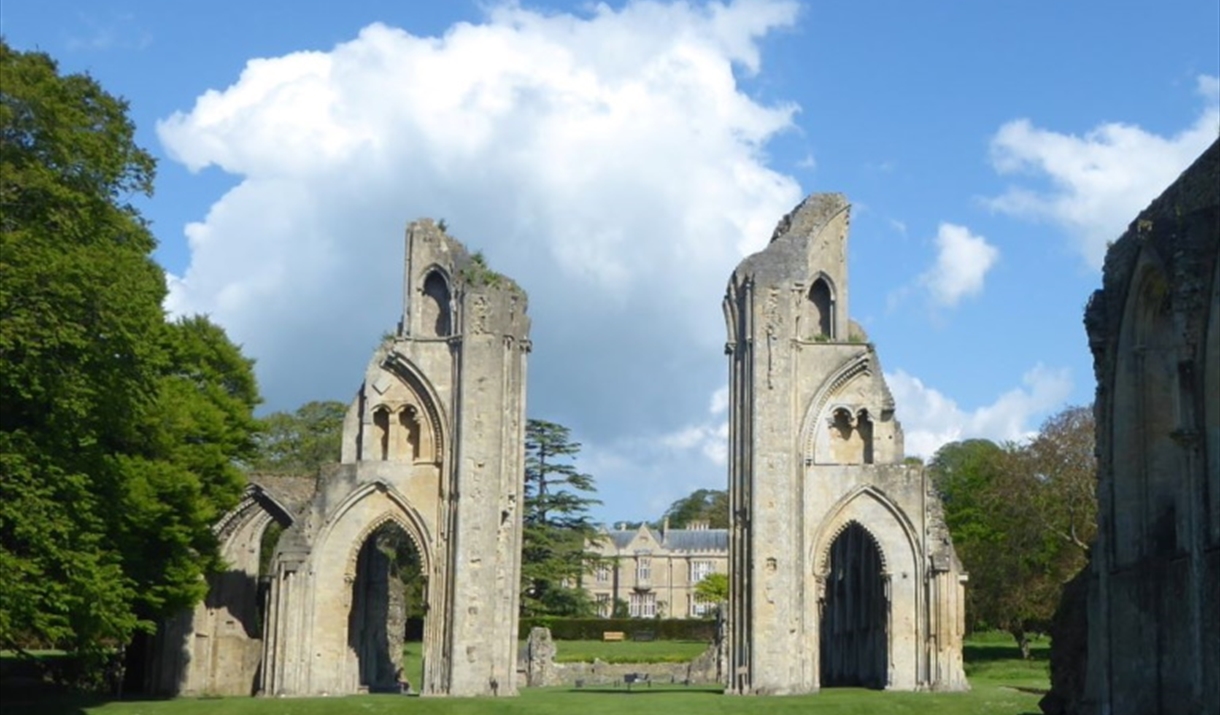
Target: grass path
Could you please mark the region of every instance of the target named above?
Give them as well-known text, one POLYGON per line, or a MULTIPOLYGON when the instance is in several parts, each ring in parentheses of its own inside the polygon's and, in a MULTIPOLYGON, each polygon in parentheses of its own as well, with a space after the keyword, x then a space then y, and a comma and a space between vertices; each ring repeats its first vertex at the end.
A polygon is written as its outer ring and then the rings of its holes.
MULTIPOLYGON (((554 715, 729 715, 823 713, 834 715, 909 715, 929 713, 940 715, 1030 715, 1038 712, 1037 702, 1048 683, 1046 642, 1036 643, 1032 661, 1021 661, 1011 639, 987 636, 970 639, 964 653, 972 691, 965 693, 905 693, 846 688, 827 689, 815 695, 783 697, 725 697, 718 688, 659 686, 651 688, 567 688, 523 689, 517 698, 487 699, 423 698, 388 695, 373 695, 327 698, 199 698, 110 702, 73 697, 44 698, 23 703, 6 692, 0 700, 1 715, 296 715, 328 715, 347 712, 363 715, 554 715)), ((601 649, 605 646, 644 646, 659 653, 684 646, 679 643, 604 644, 596 642, 559 642, 560 653, 615 652, 601 649)))
POLYGON ((1020 715, 1037 712, 1036 704, 1039 696, 991 683, 979 683, 970 693, 899 693, 849 689, 828 689, 814 695, 785 697, 734 697, 722 695, 718 689, 656 687, 627 691, 621 688, 574 690, 565 688, 525 689, 518 698, 488 699, 446 699, 375 695, 328 698, 271 699, 267 698, 182 699, 159 701, 130 701, 93 704, 82 702, 41 703, 34 709, 3 707, 5 713, 45 713, 49 715, 211 715, 319 715, 337 713, 428 715, 631 715, 662 713, 666 715, 727 715, 819 713, 850 715, 904 715, 916 713, 1020 715))

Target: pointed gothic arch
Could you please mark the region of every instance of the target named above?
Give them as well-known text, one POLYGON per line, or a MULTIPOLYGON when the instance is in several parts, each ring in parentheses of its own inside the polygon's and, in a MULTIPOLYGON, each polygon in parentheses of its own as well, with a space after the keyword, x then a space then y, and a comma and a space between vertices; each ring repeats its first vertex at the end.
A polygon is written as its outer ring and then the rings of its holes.
POLYGON ((1115 407, 1111 438, 1114 449, 1112 491, 1110 499, 1115 538, 1111 543, 1113 562, 1124 567, 1153 554, 1168 556, 1178 551, 1179 515, 1185 511, 1175 487, 1177 476, 1185 471, 1185 452, 1173 436, 1180 423, 1179 339, 1172 317, 1172 285, 1160 259, 1151 248, 1144 249, 1138 259, 1126 299, 1116 360, 1115 407))
POLYGON ((861 485, 847 493, 828 510, 809 541, 811 546, 810 563, 814 564, 814 574, 823 574, 827 571, 830 544, 852 520, 860 523, 874 536, 882 550, 882 559, 888 570, 894 570, 887 564, 915 563, 919 561, 919 546, 918 531, 904 511, 878 487, 871 485, 861 485))
MULTIPOLYGON (((158 647, 164 652, 177 652, 181 661, 165 672, 175 671, 180 682, 156 684, 153 688, 191 694, 251 695, 258 690, 263 650, 265 611, 265 593, 260 582, 260 564, 262 537, 273 523, 286 529, 296 522, 296 515, 262 486, 249 483, 240 502, 226 513, 213 528, 226 569, 208 577, 208 594, 190 613, 167 623, 158 637, 164 642, 158 647)), ((161 679, 153 674, 154 683, 161 679)))
MULTIPOLYGON (((895 614, 915 614, 923 601, 924 559, 917 530, 903 510, 881 490, 871 485, 863 485, 849 492, 830 509, 809 540, 812 550, 810 556, 818 601, 818 677, 831 673, 834 684, 855 684, 898 689, 915 689, 921 681, 926 658, 921 648, 924 627, 920 619, 895 614), (873 660, 850 667, 841 662, 833 666, 821 660, 827 657, 821 646, 826 645, 822 628, 841 626, 833 614, 829 623, 824 620, 830 582, 836 575, 835 564, 836 544, 854 525, 863 530, 877 550, 875 564, 869 558, 858 537, 849 548, 840 549, 839 555, 866 561, 856 566, 870 573, 875 565, 880 579, 862 592, 868 599, 884 593, 884 623, 877 622, 878 614, 871 614, 871 629, 859 638, 876 638, 881 630, 885 632, 886 671, 883 679, 878 678, 876 642, 869 646, 852 645, 859 657, 873 660)), ((871 604, 879 608, 879 601, 873 600, 871 604)))
POLYGON ((318 545, 329 550, 334 543, 348 545, 341 552, 346 554, 343 575, 349 575, 354 567, 357 552, 361 543, 375 530, 391 520, 397 523, 421 552, 426 570, 432 570, 434 564, 429 551, 434 540, 425 519, 411 504, 409 499, 396 488, 384 480, 375 480, 361 485, 349 493, 337 507, 331 511, 317 537, 318 545), (368 505, 375 502, 376 509, 368 505))
MULTIPOLYGON (((405 533, 420 555, 421 570, 428 582, 428 609, 443 611, 444 594, 442 589, 444 565, 435 558, 435 537, 428 528, 427 521, 400 491, 382 479, 361 485, 350 492, 327 516, 313 546, 315 552, 337 556, 317 560, 310 575, 312 586, 310 597, 304 604, 304 620, 280 624, 287 630, 297 629, 292 638, 295 647, 290 660, 317 692, 356 692, 361 691, 362 657, 352 642, 348 629, 309 618, 308 613, 351 613, 355 596, 353 585, 357 579, 361 550, 374 532, 392 522, 405 533), (315 659, 314 653, 326 654, 323 660, 315 659)), ((440 668, 435 665, 442 661, 443 642, 437 636, 440 619, 428 619, 424 658, 428 665, 420 687, 423 692, 443 692, 440 668)))
POLYGON ((451 282, 446 273, 439 266, 433 266, 424 272, 421 287, 420 329, 418 334, 422 337, 441 338, 454 334, 451 282))
POLYGON ((827 558, 827 573, 823 579, 819 600, 819 625, 820 683, 821 687, 854 686, 883 689, 888 683, 890 611, 889 604, 889 576, 881 548, 873 534, 854 518, 843 525, 829 543, 827 558))
POLYGON ((448 417, 443 410, 443 404, 432 383, 423 376, 415 365, 399 352, 395 351, 388 355, 381 365, 384 370, 402 381, 412 396, 410 403, 417 411, 415 416, 419 429, 416 462, 426 462, 440 464, 445 457, 448 432, 445 425, 449 424, 448 417))
POLYGON ((836 294, 834 284, 831 278, 825 272, 819 272, 813 279, 805 296, 807 323, 806 332, 810 333, 808 337, 817 340, 834 340, 838 338, 840 332, 836 323, 836 294))
POLYGON ((846 392, 854 381, 871 377, 872 373, 870 355, 866 350, 851 357, 830 374, 810 399, 805 411, 800 434, 801 455, 806 466, 830 462, 827 425, 833 423, 835 410, 841 408, 853 415, 857 411, 849 406, 833 401, 839 396, 846 392))

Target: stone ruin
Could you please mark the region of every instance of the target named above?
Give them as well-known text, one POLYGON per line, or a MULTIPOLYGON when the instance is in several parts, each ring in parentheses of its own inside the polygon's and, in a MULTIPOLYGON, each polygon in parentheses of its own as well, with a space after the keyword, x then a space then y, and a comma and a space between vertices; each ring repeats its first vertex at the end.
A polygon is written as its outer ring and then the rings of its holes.
POLYGON ((556 662, 558 649, 547 627, 534 627, 521 651, 519 669, 529 687, 618 687, 636 679, 642 682, 680 685, 715 685, 724 683, 721 659, 723 647, 720 637, 713 640, 704 652, 687 662, 629 663, 608 663, 596 658, 593 662, 556 662))
MULTIPOLYGON (((323 468, 316 479, 252 477, 245 499, 215 527, 229 571, 212 578, 205 602, 160 628, 145 678, 152 692, 191 695, 335 695, 399 688, 405 591, 392 571, 404 549, 414 554, 422 583, 424 676, 411 686, 425 695, 510 695, 516 692, 526 356, 530 349, 525 293, 426 219, 408 227, 403 322, 376 350, 344 422, 340 463, 323 468), (260 582, 260 548, 273 524, 282 530, 266 582, 260 582)), ((961 661, 965 575, 952 547, 939 502, 922 467, 903 464, 902 434, 875 350, 848 312, 846 249, 849 207, 840 195, 813 195, 782 220, 768 248, 743 261, 731 278, 724 306, 729 331, 730 383, 731 596, 725 640, 695 662, 654 674, 678 681, 721 679, 731 693, 787 694, 846 684, 903 690, 967 688, 961 661)), ((520 672, 530 681, 615 679, 617 665, 556 666, 539 640, 520 672)))
POLYGON ((1107 253, 1102 287, 1090 300, 1085 316, 1097 381, 1095 408, 1098 463, 1098 531, 1089 566, 1065 592, 1052 634, 1052 693, 1041 702, 1045 712, 1097 715, 1212 715, 1220 711, 1220 141, 1216 142, 1134 221, 1107 253))
POLYGON ((922 466, 903 464, 903 436, 875 349, 848 312, 847 238, 850 206, 840 194, 814 194, 781 220, 767 248, 743 260, 731 277, 724 302, 729 356, 730 588, 728 647, 728 692, 740 694, 796 694, 841 685, 907 690, 963 690, 968 687, 962 667, 965 574, 954 552, 936 493, 922 466))
POLYGON ((145 678, 152 692, 191 695, 336 695, 398 688, 403 635, 403 593, 390 573, 388 546, 403 543, 414 550, 424 582, 423 682, 411 686, 426 695, 515 695, 524 451, 526 357, 530 349, 526 294, 509 279, 494 272, 428 219, 408 227, 404 303, 400 329, 376 349, 343 424, 341 463, 323 469, 317 478, 254 478, 243 501, 215 529, 230 570, 211 579, 207 599, 192 612, 162 625, 145 678), (265 589, 259 583, 260 541, 273 522, 283 529, 265 589))

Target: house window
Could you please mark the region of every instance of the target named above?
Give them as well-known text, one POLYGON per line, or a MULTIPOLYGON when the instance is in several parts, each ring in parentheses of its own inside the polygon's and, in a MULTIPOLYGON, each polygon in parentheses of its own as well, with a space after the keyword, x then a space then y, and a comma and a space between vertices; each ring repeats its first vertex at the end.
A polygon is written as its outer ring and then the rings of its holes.
POLYGON ((713 608, 714 604, 704 599, 697 595, 691 595, 690 615, 694 617, 701 617, 707 615, 713 608))
POLYGON ((637 556, 636 569, 636 579, 637 583, 648 583, 651 579, 651 559, 647 556, 637 556))
POLYGON ((596 568, 595 575, 596 573, 596 582, 600 584, 610 583, 611 577, 611 566, 606 563, 599 563, 596 568))
POLYGON ((596 594, 596 604, 597 612, 600 617, 607 618, 612 615, 612 602, 610 594, 596 594))
POLYGON ((657 602, 655 593, 634 593, 630 594, 629 611, 630 617, 641 618, 652 618, 656 617, 657 602))
POLYGON ((697 584, 713 572, 713 563, 710 561, 692 561, 690 564, 690 584, 697 584))

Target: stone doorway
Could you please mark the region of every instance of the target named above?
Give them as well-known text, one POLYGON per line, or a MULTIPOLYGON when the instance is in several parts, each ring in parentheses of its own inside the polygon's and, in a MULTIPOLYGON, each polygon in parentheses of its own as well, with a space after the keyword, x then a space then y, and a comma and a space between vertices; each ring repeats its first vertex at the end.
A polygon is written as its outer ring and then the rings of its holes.
POLYGON ((359 692, 399 692, 402 682, 410 682, 414 688, 420 688, 419 662, 405 663, 404 656, 409 619, 422 617, 426 610, 426 587, 419 550, 399 524, 391 520, 374 530, 359 548, 351 590, 351 605, 348 622, 348 644, 355 657, 359 692))
POLYGON ((881 552, 871 533, 854 520, 836 538, 830 548, 830 568, 827 576, 820 629, 820 653, 821 661, 820 682, 822 687, 851 686, 884 689, 888 683, 888 604, 881 552))

